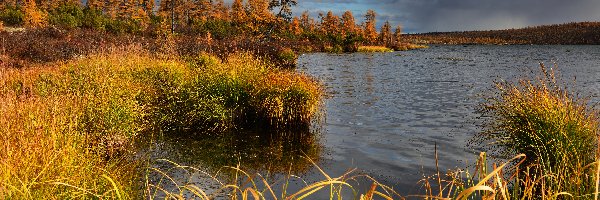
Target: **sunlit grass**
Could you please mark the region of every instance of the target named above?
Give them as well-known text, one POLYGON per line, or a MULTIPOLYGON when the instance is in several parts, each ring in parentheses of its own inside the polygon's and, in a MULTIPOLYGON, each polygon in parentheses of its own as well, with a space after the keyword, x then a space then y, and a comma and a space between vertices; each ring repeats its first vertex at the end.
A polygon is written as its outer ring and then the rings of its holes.
POLYGON ((392 52, 395 50, 382 46, 359 46, 357 50, 357 52, 373 53, 374 52, 392 52))
POLYGON ((257 123, 261 122, 276 128, 306 126, 319 109, 321 90, 315 81, 304 75, 277 69, 256 58, 246 54, 233 55, 223 62, 211 56, 203 56, 199 65, 172 59, 157 59, 134 47, 126 51, 114 51, 63 63, 50 67, 35 67, 23 69, 0 69, 0 153, 0 197, 17 199, 64 198, 136 198, 141 182, 136 171, 138 164, 132 160, 129 146, 133 137, 145 131, 159 131, 168 133, 172 130, 183 131, 194 128, 214 133, 244 125, 242 122, 257 123))
POLYGON ((564 192, 576 198, 590 198, 595 191, 597 181, 596 168, 594 164, 598 158, 598 127, 599 123, 597 111, 589 107, 587 101, 570 92, 556 80, 554 72, 541 65, 541 75, 534 80, 522 79, 518 83, 504 82, 498 82, 495 86, 497 93, 486 100, 482 107, 482 111, 488 119, 485 125, 485 130, 481 135, 485 142, 492 142, 492 148, 504 155, 522 153, 527 156, 522 166, 515 176, 521 176, 520 181, 513 184, 515 188, 528 187, 526 197, 547 197, 564 192))

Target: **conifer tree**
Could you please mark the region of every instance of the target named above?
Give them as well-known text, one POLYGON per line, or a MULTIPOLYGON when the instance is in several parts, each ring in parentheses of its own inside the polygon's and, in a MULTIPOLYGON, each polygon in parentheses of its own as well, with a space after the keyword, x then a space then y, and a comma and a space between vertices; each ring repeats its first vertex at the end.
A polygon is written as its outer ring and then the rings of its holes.
POLYGON ((339 17, 333 14, 333 13, 330 9, 324 17, 322 17, 321 27, 321 31, 326 35, 334 35, 338 33, 339 21, 339 17))
POLYGON ((210 17, 214 14, 212 14, 213 10, 213 6, 210 0, 195 0, 197 1, 193 2, 192 9, 191 8, 192 16, 194 20, 198 20, 204 22, 210 17))
POLYGON ((225 4, 223 0, 215 0, 215 3, 213 7, 213 15, 210 17, 217 20, 221 20, 228 21, 229 19, 229 10, 227 6, 225 4))
POLYGON ((271 1, 269 5, 269 9, 272 10, 277 7, 279 8, 276 15, 275 15, 277 18, 282 19, 286 21, 288 21, 292 19, 292 7, 296 5, 297 5, 297 0, 271 0, 271 1))
POLYGON ((392 37, 391 26, 389 22, 390 21, 386 21, 382 27, 379 35, 379 41, 381 45, 387 46, 391 46, 392 42, 392 37))
POLYGON ((241 24, 246 23, 247 17, 247 15, 242 0, 234 0, 234 1, 231 7, 231 13, 230 15, 233 21, 241 24))
POLYGON ((396 44, 398 44, 402 42, 402 27, 399 25, 397 25, 393 36, 395 45, 396 44))
POLYGON ((105 0, 88 0, 87 3, 87 7, 91 9, 103 11, 105 6, 105 0))
POLYGON ((151 16, 153 14, 155 6, 155 1, 153 0, 142 0, 142 6, 147 15, 147 16, 151 16))
POLYGON ((310 31, 308 32, 313 32, 315 28, 315 23, 313 18, 311 18, 308 11, 304 11, 301 16, 300 21, 301 25, 304 29, 310 31))
POLYGON ((33 28, 44 27, 47 23, 46 17, 46 13, 42 12, 38 7, 35 1, 36 0, 24 0, 24 6, 22 7, 24 15, 24 25, 27 27, 33 28))
POLYGON ((265 26, 273 21, 274 17, 270 11, 269 10, 269 1, 267 0, 248 0, 247 8, 247 12, 249 20, 250 23, 248 24, 250 29, 256 32, 256 31, 260 31, 261 27, 265 27, 265 26))
POLYGON ((292 20, 290 24, 290 31, 293 35, 298 36, 302 33, 302 30, 300 20, 299 18, 295 16, 292 20))
POLYGON ((358 32, 355 30, 357 29, 355 20, 353 15, 351 11, 348 10, 343 13, 342 18, 341 32, 342 36, 345 36, 350 33, 354 33, 358 32))
POLYGON ((378 35, 376 29, 376 14, 374 10, 368 10, 365 16, 365 20, 364 24, 363 31, 365 38, 368 42, 372 44, 376 42, 378 35))

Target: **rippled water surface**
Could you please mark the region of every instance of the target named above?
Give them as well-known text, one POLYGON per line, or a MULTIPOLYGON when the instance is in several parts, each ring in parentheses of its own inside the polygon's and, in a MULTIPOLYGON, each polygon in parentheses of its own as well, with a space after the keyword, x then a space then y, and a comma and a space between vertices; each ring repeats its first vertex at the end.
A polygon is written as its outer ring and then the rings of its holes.
POLYGON ((467 142, 478 130, 475 107, 496 80, 511 80, 539 71, 539 63, 543 62, 548 66, 557 65, 560 72, 571 88, 585 95, 592 96, 592 101, 597 101, 600 87, 600 47, 596 46, 433 46, 428 49, 403 52, 372 54, 309 54, 301 56, 298 63, 298 70, 311 75, 322 81, 330 97, 326 101, 326 121, 322 135, 323 152, 321 165, 332 174, 341 174, 346 169, 356 167, 364 170, 369 174, 396 188, 404 194, 417 192, 419 187, 417 183, 424 175, 431 175, 435 168, 434 146, 437 144, 441 170, 465 166, 466 161, 473 162, 478 151, 476 147, 467 148, 467 142))
MULTIPOLYGON (((357 168, 387 185, 392 186, 403 195, 422 192, 417 182, 425 175, 432 175, 435 170, 435 145, 438 151, 440 170, 465 167, 467 163, 473 163, 481 147, 466 144, 479 130, 477 125, 481 123, 475 109, 483 94, 489 93, 494 81, 516 79, 539 71, 539 63, 543 62, 550 67, 557 65, 560 73, 571 89, 591 98, 591 103, 597 103, 600 86, 600 46, 433 46, 427 49, 403 52, 368 54, 327 54, 321 53, 301 55, 298 61, 298 71, 309 74, 320 80, 325 87, 328 97, 325 101, 325 119, 320 130, 305 131, 301 133, 265 134, 259 131, 239 132, 231 136, 194 138, 190 139, 170 138, 154 141, 149 149, 153 158, 162 158, 201 169, 218 169, 222 166, 234 166, 238 164, 243 168, 282 174, 289 172, 300 175, 306 181, 319 181, 325 178, 303 156, 312 157, 331 176, 340 176, 349 169, 357 168)), ((195 178, 190 178, 190 172, 174 172, 170 175, 176 179, 194 183, 206 188, 218 188, 218 184, 197 173, 195 178)), ((293 191, 302 185, 302 181, 291 181, 288 191, 293 191)), ((172 166, 164 163, 154 166, 164 170, 172 166)), ((279 189, 282 184, 274 184, 274 191, 279 189)), ((368 184, 361 183, 360 188, 369 188, 368 184)), ((328 193, 318 194, 325 198, 328 193)))

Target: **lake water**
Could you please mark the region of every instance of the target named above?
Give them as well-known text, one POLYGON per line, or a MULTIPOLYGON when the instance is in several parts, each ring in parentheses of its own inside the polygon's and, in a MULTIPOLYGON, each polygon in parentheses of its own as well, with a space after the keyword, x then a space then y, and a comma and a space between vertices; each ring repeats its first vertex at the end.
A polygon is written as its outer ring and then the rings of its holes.
MULTIPOLYGON (((402 52, 367 54, 332 54, 318 53, 299 56, 297 71, 312 75, 326 87, 327 97, 324 104, 325 117, 319 130, 313 130, 303 134, 307 137, 275 137, 271 134, 252 134, 244 139, 225 138, 183 142, 179 139, 158 141, 153 149, 155 158, 168 158, 194 166, 208 166, 235 165, 240 160, 250 168, 260 171, 267 169, 275 172, 292 171, 308 182, 323 180, 323 176, 308 162, 302 159, 303 154, 313 158, 324 171, 333 176, 340 176, 349 169, 356 168, 405 195, 423 192, 418 181, 435 172, 435 159, 434 148, 437 146, 440 167, 443 171, 472 164, 483 146, 468 145, 468 141, 479 131, 476 107, 483 94, 489 93, 494 81, 513 80, 539 71, 539 63, 543 62, 549 67, 558 68, 559 72, 571 89, 591 98, 592 103, 598 103, 600 91, 600 46, 432 46, 427 49, 402 52), (291 159, 297 168, 291 169, 282 163, 292 163, 291 159), (173 159, 174 154, 179 154, 179 159, 173 159)), ((301 187, 302 183, 292 183, 291 188, 301 187)), ((370 185, 362 184, 363 189, 370 185)))

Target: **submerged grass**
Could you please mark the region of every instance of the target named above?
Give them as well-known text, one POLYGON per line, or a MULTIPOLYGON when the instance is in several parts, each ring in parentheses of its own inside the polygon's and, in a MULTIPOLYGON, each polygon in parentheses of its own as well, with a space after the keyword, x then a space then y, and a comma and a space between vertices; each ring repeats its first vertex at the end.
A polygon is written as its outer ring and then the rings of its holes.
POLYGON ((137 198, 140 178, 135 171, 138 164, 130 158, 132 154, 127 151, 133 137, 145 131, 160 131, 164 133, 215 133, 247 124, 262 123, 273 128, 307 126, 318 112, 321 92, 319 84, 307 76, 290 71, 280 70, 248 54, 233 55, 222 61, 213 56, 201 55, 192 62, 156 59, 135 48, 129 48, 128 52, 116 51, 58 64, 54 67, 33 67, 25 69, 14 69, 0 68, 0 189, 0 198, 18 199, 61 198, 137 198))

